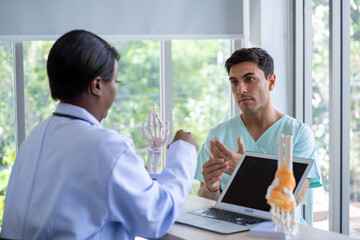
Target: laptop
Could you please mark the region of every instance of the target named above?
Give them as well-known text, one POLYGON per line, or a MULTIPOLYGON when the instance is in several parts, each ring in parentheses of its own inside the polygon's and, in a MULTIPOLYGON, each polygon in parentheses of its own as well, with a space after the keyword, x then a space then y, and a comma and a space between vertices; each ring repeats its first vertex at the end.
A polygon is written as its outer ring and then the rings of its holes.
MULTIPOLYGON (((271 220, 270 208, 265 197, 267 189, 273 180, 277 169, 277 155, 246 151, 241 158, 222 193, 214 206, 192 210, 182 211, 176 222, 220 233, 226 234, 248 230, 261 222, 271 220)), ((296 186, 294 190, 294 196, 297 197, 302 187, 313 164, 313 160, 309 159, 293 157, 293 171, 296 182, 296 186)))

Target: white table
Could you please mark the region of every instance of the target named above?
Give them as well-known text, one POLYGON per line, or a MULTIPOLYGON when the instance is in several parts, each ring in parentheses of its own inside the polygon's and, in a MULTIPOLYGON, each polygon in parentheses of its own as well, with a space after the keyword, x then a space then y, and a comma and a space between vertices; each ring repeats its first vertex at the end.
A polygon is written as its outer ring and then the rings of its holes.
MULTIPOLYGON (((206 240, 219 239, 236 239, 250 240, 272 239, 270 238, 249 237, 249 231, 231 234, 221 234, 209 231, 186 225, 175 222, 168 232, 162 239, 168 240, 185 239, 202 239, 206 240)), ((353 239, 346 235, 339 234, 334 232, 317 229, 312 227, 299 224, 299 232, 296 236, 288 239, 295 240, 320 240, 324 239, 329 240, 344 240, 353 239)), ((189 195, 189 197, 185 206, 184 209, 187 210, 214 205, 215 201, 193 195, 189 195)))

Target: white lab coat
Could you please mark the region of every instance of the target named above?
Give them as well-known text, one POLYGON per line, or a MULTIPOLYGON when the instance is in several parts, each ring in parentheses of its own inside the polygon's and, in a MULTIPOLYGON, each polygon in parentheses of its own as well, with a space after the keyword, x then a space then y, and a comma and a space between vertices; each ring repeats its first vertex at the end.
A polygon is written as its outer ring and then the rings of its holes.
POLYGON ((23 143, 17 155, 12 171, 7 191, 1 237, 16 239, 47 239, 56 237, 58 239, 132 239, 136 236, 151 238, 159 237, 166 233, 184 206, 192 184, 196 166, 196 152, 195 147, 188 143, 180 140, 170 145, 166 166, 157 181, 153 181, 149 176, 144 166, 144 161, 136 155, 133 141, 129 138, 112 130, 102 128, 101 124, 89 113, 85 109, 69 104, 59 103, 56 112, 82 118, 77 120, 67 117, 52 116, 35 127, 28 137, 23 143))

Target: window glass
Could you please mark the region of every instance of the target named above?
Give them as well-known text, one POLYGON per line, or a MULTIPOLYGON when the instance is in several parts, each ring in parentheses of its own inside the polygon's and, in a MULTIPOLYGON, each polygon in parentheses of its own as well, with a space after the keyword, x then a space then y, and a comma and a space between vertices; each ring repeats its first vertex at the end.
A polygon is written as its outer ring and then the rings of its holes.
MULTIPOLYGON (((173 133, 181 128, 192 133, 200 148, 204 142, 210 129, 216 125, 228 119, 229 115, 230 86, 227 73, 224 67, 224 63, 230 55, 230 40, 174 40, 172 43, 173 99, 173 133)), ((200 182, 195 181, 191 194, 196 194, 200 182)))
MULTIPOLYGON (((174 132, 181 128, 191 132, 199 145, 203 143, 211 127, 227 119, 229 115, 230 88, 226 71, 224 67, 224 61, 230 54, 230 40, 179 40, 172 41, 173 87, 173 122, 172 127, 174 132)), ((109 41, 120 53, 118 78, 123 84, 118 86, 117 94, 114 102, 102 124, 107 128, 111 128, 132 138, 138 153, 146 162, 148 143, 141 133, 141 125, 154 105, 160 116, 160 45, 159 41, 146 40, 144 41, 109 41)), ((25 114, 26 136, 30 133, 34 126, 51 115, 56 108, 57 101, 52 100, 49 88, 46 66, 47 57, 54 41, 23 41, 25 89, 25 114)), ((14 130, 7 126, 13 126, 14 118, 13 93, 7 89, 13 88, 12 83, 13 76, 12 63, 12 44, 0 42, 0 58, 2 68, 0 69, 1 99, 9 99, 1 102, 0 132, 1 131, 1 156, 4 160, 5 153, 12 157, 13 162, 15 155, 14 130)), ((7 179, 4 183, 6 189, 7 179)))
POLYGON ((152 41, 115 41, 109 42, 121 55, 118 66, 118 78, 122 83, 118 88, 116 97, 114 102, 108 113, 108 117, 103 122, 104 126, 115 130, 132 138, 137 149, 137 153, 145 159, 147 155, 148 144, 141 132, 141 124, 147 117, 148 113, 152 108, 155 103, 157 113, 160 115, 160 77, 159 73, 160 55, 160 45, 159 41, 152 41))
MULTIPOLYGON (((109 111, 107 118, 102 121, 104 127, 111 128, 131 137, 134 141, 135 145, 139 150, 139 153, 146 151, 147 143, 140 130, 141 124, 146 117, 153 104, 159 106, 160 102, 159 87, 159 41, 112 41, 108 42, 117 49, 121 55, 118 66, 119 68, 118 78, 123 84, 118 86, 118 90, 116 98, 112 106, 109 111)), ((50 93, 46 68, 47 57, 54 41, 34 41, 32 42, 24 42, 24 61, 25 93, 26 131, 27 135, 36 124, 45 119, 56 109, 57 101, 52 100, 50 93)))
POLYGON ((0 226, 1 228, 4 205, 5 194, 9 177, 10 175, 11 167, 14 161, 16 148, 15 143, 15 138, 14 97, 14 88, 13 47, 13 43, 9 42, 0 42, 0 100, 1 98, 0 105, 0 226))
POLYGON ((324 187, 316 188, 312 190, 313 196, 313 226, 325 230, 329 230, 329 183, 329 146, 328 148, 329 140, 329 2, 321 0, 314 0, 312 8, 313 9, 312 16, 313 39, 312 40, 313 47, 312 58, 312 88, 313 92, 312 101, 312 114, 313 120, 312 125, 312 129, 314 133, 316 143, 319 157, 320 169, 324 187))
POLYGON ((191 131, 198 143, 202 144, 205 140, 210 129, 216 125, 229 118, 229 113, 230 87, 226 70, 224 64, 230 53, 230 40, 177 40, 172 42, 173 96, 174 105, 173 110, 174 132, 181 128, 191 131))
POLYGON ((23 42, 24 60, 24 82, 25 86, 24 90, 25 112, 25 119, 26 137, 37 123, 47 118, 55 111, 57 103, 51 97, 46 67, 47 58, 50 50, 54 42, 52 41, 30 41, 26 42, 23 42))
POLYGON ((351 95, 350 104, 350 207, 349 211, 350 215, 350 236, 353 237, 360 238, 360 6, 360 0, 350 0, 350 77, 350 91, 351 95))

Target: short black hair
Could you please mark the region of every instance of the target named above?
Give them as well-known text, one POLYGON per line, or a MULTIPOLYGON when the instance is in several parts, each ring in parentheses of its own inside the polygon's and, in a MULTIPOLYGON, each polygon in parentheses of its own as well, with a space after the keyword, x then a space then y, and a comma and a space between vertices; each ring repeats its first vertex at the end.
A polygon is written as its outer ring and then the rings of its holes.
POLYGON ((111 81, 115 71, 114 64, 120 57, 119 53, 104 40, 98 36, 90 32, 83 30, 74 30, 64 34, 58 39, 50 50, 47 63, 47 70, 52 99, 56 100, 67 101, 72 101, 77 100, 80 95, 83 91, 88 89, 91 82, 94 78, 99 77, 106 81, 111 81))
POLYGON ((229 57, 225 63, 225 67, 229 75, 230 69, 231 67, 237 64, 244 62, 253 62, 257 64, 260 69, 264 72, 265 78, 274 73, 274 62, 272 57, 264 50, 260 48, 244 48, 237 50, 229 57))

